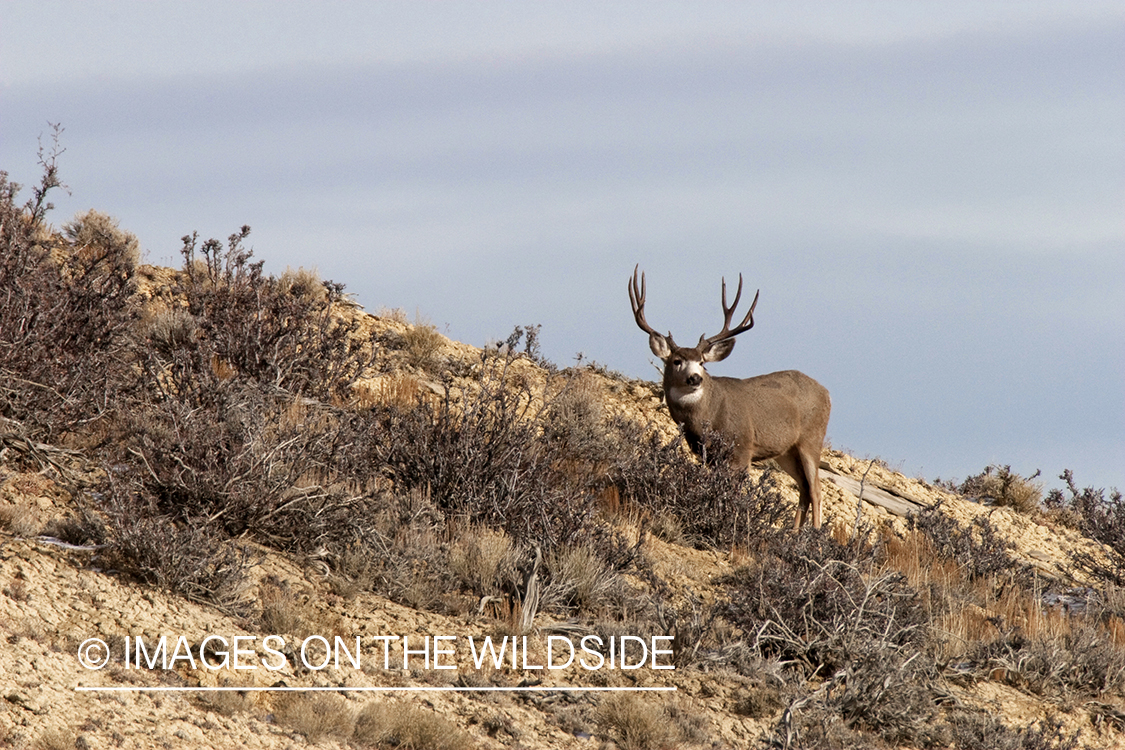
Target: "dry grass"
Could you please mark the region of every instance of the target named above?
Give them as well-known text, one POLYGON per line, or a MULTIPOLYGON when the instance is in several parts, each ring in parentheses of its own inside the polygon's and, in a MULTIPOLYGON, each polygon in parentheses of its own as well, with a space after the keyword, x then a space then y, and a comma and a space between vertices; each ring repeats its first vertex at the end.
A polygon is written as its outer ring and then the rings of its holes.
POLYGON ((68 727, 49 727, 39 734, 32 747, 36 750, 75 750, 77 739, 75 731, 68 727))
POLYGON ((612 695, 603 701, 597 711, 597 722, 622 750, 656 750, 678 746, 680 739, 673 730, 668 718, 660 705, 631 694, 612 695))
POLYGON ((422 387, 417 377, 401 372, 357 383, 351 394, 353 407, 361 409, 369 409, 376 406, 388 406, 407 409, 417 406, 422 399, 433 400, 437 396, 428 389, 422 387))
POLYGON ((581 544, 571 547, 560 547, 550 552, 545 560, 550 582, 543 595, 545 605, 560 605, 595 612, 603 609, 609 596, 619 581, 619 577, 590 546, 581 544))
POLYGON ((304 736, 311 742, 315 743, 327 738, 347 739, 351 736, 356 723, 356 713, 343 699, 336 695, 316 693, 308 694, 295 693, 285 695, 276 702, 273 713, 277 722, 304 736))
POLYGON ((936 636, 936 657, 939 662, 956 665, 967 678, 998 680, 1037 694, 1061 698, 1120 693, 1125 687, 1125 623, 1115 614, 1091 612, 1075 615, 1058 608, 1045 607, 1038 587, 1022 585, 1013 573, 976 576, 950 558, 939 555, 930 539, 918 532, 910 532, 901 538, 886 534, 882 540, 883 567, 903 573, 913 588, 922 593, 930 616, 930 629, 936 636))
POLYGON ((407 360, 411 365, 425 371, 433 369, 438 363, 438 356, 445 345, 446 339, 435 326, 421 318, 417 316, 415 322, 403 335, 407 360))
POLYGON ((370 588, 378 564, 372 559, 371 548, 357 541, 353 541, 337 554, 327 580, 333 592, 349 601, 370 588))
POLYGON ((409 319, 405 310, 401 308, 388 308, 384 306, 379 308, 377 312, 375 313, 376 317, 388 319, 402 325, 409 325, 409 319))
POLYGON ((31 537, 37 534, 40 527, 37 510, 28 502, 20 502, 20 503, 0 505, 0 528, 17 537, 31 537))
POLYGON ((457 729, 455 725, 433 712, 407 704, 399 704, 383 702, 370 702, 361 709, 355 722, 352 741, 361 747, 384 748, 395 748, 399 750, 469 750, 476 745, 469 736, 457 729))
POLYGON ((264 634, 294 635, 303 633, 305 622, 301 612, 301 603, 296 595, 286 586, 277 582, 267 581, 259 587, 259 598, 261 609, 259 616, 259 626, 264 634))
POLYGON ((453 573, 469 591, 479 596, 490 596, 500 594, 505 582, 513 582, 516 577, 517 553, 510 539, 503 531, 484 528, 469 527, 453 545, 451 549, 449 562, 453 573))
POLYGON ((285 291, 295 296, 319 303, 327 302, 328 296, 324 283, 315 269, 307 269, 301 267, 297 269, 287 268, 278 279, 279 286, 285 291))
POLYGON ((78 214, 69 222, 63 224, 63 233, 72 244, 75 252, 85 260, 92 260, 107 253, 119 254, 121 258, 127 262, 130 272, 140 261, 141 255, 137 237, 131 233, 120 229, 117 219, 91 209, 86 212, 78 214))
POLYGON ((229 717, 249 711, 254 707, 254 701, 249 693, 233 691, 202 692, 196 699, 198 703, 204 710, 211 711, 220 715, 229 717))
POLYGON ((991 465, 985 468, 983 472, 969 477, 956 489, 966 496, 998 506, 1011 507, 1022 513, 1031 513, 1038 510, 1043 499, 1043 484, 1035 480, 1038 472, 1026 478, 1012 471, 1010 466, 991 465))

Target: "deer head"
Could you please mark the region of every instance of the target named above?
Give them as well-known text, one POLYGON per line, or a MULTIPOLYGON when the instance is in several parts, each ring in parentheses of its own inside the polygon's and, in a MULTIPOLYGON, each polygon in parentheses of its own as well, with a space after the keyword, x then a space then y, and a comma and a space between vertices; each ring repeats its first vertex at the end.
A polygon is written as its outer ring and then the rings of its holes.
POLYGON ((679 402, 691 398, 693 394, 702 394, 705 380, 711 379, 704 366, 708 362, 721 361, 730 355, 736 342, 735 337, 753 327, 753 315, 761 291, 756 292, 753 303, 742 322, 732 329, 731 324, 734 312, 739 303, 744 282, 740 273, 738 289, 733 304, 727 305, 725 277, 722 282, 722 305, 724 316, 723 329, 711 338, 701 334, 698 343, 692 347, 681 347, 675 344, 671 331, 666 336, 659 333, 648 324, 644 312, 646 289, 645 277, 642 272, 638 283, 639 264, 627 289, 637 326, 649 334, 650 351, 664 362, 664 387, 669 399, 679 402))

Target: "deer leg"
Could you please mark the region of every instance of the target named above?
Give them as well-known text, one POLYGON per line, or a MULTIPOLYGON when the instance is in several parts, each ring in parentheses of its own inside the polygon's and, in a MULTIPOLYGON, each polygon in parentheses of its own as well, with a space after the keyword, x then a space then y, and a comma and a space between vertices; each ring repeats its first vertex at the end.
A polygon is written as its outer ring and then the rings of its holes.
POLYGON ((812 522, 814 528, 819 529, 822 525, 822 507, 819 474, 820 450, 800 450, 800 460, 807 483, 809 496, 812 508, 812 522))
MULTIPOLYGON (((792 477, 796 482, 799 492, 799 501, 794 525, 794 529, 798 529, 802 526, 806 519, 812 497, 809 490, 809 483, 806 477, 804 468, 796 448, 790 451, 775 458, 780 468, 792 477)), ((814 509, 814 518, 819 505, 819 502, 814 509)))

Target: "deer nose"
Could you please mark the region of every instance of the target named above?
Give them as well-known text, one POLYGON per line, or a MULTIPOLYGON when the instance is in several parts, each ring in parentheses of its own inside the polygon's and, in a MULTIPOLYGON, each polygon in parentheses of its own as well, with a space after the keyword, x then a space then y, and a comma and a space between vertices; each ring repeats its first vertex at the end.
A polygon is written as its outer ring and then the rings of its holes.
POLYGON ((702 380, 701 376, 697 373, 693 373, 686 378, 686 383, 690 386, 698 386, 702 380))

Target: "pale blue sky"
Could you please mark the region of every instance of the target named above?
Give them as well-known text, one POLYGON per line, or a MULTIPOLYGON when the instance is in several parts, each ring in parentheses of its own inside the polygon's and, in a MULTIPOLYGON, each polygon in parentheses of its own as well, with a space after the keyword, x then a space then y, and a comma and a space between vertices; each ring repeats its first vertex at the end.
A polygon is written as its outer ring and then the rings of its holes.
POLYGON ((178 264, 179 237, 192 231, 223 238, 247 222, 255 252, 274 271, 303 264, 345 284, 371 312, 385 306, 419 311, 456 339, 479 345, 527 323, 540 323, 545 354, 564 365, 578 352, 628 374, 655 379, 645 336, 634 325, 623 287, 635 262, 649 272, 648 320, 687 341, 720 327, 719 279, 743 276, 761 295, 754 328, 713 372, 737 377, 796 367, 825 383, 834 397, 829 439, 859 456, 878 455, 911 474, 961 478, 997 461, 1025 474, 1040 468, 1049 481, 1070 467, 1082 484, 1125 487, 1125 7, 1115 2, 525 3, 37 2, 0 3, 0 166, 19 182, 34 183, 36 139, 54 121, 66 127, 61 168, 73 195, 56 195, 56 224, 91 206, 113 215, 138 236, 151 262, 178 264))

